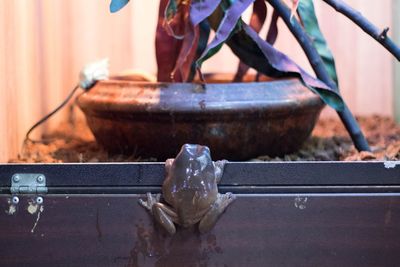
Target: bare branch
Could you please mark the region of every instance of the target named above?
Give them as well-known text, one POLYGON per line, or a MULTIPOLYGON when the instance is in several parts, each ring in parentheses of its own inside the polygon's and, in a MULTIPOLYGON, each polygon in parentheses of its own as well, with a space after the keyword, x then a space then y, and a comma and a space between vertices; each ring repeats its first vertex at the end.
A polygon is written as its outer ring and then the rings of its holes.
MULTIPOLYGON (((338 90, 336 83, 331 79, 320 56, 314 46, 312 41, 300 24, 297 19, 291 17, 291 10, 280 0, 267 0, 281 16, 287 26, 301 46, 307 57, 318 78, 324 82, 333 89, 338 90)), ((370 148, 357 122, 346 104, 343 111, 338 111, 338 114, 350 135, 356 148, 360 151, 370 151, 370 148)))
POLYGON ((386 48, 389 52, 395 56, 398 61, 400 61, 400 48, 387 36, 387 32, 390 31, 388 27, 382 30, 375 26, 358 11, 354 9, 347 4, 341 0, 322 0, 332 7, 338 12, 349 18, 351 20, 357 25, 365 32, 386 48))

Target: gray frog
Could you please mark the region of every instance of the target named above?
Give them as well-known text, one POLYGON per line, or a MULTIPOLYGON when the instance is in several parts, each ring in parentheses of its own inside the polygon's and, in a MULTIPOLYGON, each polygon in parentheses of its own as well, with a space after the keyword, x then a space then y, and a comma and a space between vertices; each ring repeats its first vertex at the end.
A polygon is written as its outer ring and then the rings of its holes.
POLYGON ((172 236, 176 231, 175 223, 185 227, 193 225, 199 222, 199 231, 202 233, 209 231, 215 224, 219 216, 236 197, 231 193, 219 194, 217 184, 221 179, 226 160, 212 162, 209 148, 205 146, 189 144, 185 144, 175 159, 168 159, 165 164, 166 172, 166 177, 163 183, 162 188, 163 197, 168 204, 160 203, 161 194, 153 195, 147 192, 147 201, 139 200, 140 204, 151 212, 157 222, 167 230, 172 236))

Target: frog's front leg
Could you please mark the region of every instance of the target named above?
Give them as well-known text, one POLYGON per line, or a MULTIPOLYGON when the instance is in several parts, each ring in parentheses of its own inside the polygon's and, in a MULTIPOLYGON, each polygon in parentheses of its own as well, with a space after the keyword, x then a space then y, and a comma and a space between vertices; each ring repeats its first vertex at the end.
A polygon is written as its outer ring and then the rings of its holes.
POLYGON ((226 160, 221 160, 214 162, 215 176, 217 184, 221 180, 223 173, 225 165, 228 161, 226 160))
POLYGON ((217 199, 202 219, 199 224, 199 231, 202 233, 209 232, 207 231, 211 230, 217 221, 219 216, 223 213, 230 203, 232 203, 236 197, 231 193, 228 193, 224 194, 219 194, 217 195, 217 199))
POLYGON ((174 223, 178 221, 178 217, 177 215, 171 208, 164 204, 159 202, 161 196, 162 195, 158 194, 154 196, 150 193, 147 193, 147 201, 143 201, 142 199, 139 199, 139 204, 140 204, 145 208, 150 211, 153 216, 158 223, 169 233, 172 235, 176 232, 176 229, 174 223))

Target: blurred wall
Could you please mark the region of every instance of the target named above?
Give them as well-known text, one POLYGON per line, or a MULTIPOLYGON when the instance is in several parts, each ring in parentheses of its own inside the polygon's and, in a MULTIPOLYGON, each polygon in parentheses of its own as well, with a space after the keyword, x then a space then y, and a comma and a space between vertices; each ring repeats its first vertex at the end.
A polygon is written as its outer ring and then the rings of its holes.
MULTIPOLYGON (((35 0, 0 1, 0 161, 5 161, 11 156, 16 156, 20 148, 23 137, 28 128, 44 114, 56 106, 76 83, 79 71, 85 63, 107 56, 110 60, 110 68, 113 73, 129 68, 139 69, 154 73, 156 69, 154 53, 154 32, 158 9, 158 1, 135 0, 117 14, 109 14, 108 7, 109 1, 89 0, 35 0)), ((341 15, 336 15, 334 10, 321 1, 315 1, 321 25, 336 58, 342 93, 354 113, 363 115, 374 113, 393 116, 393 60, 386 51, 341 15)), ((345 0, 358 9, 380 28, 392 25, 392 0, 345 0)), ((235 71, 237 61, 226 47, 222 51, 204 65, 204 71, 235 71)), ((302 64, 306 69, 310 68, 300 48, 293 44, 293 38, 284 28, 280 33, 277 46, 302 64)), ((62 113, 53 122, 62 119, 62 113)))
MULTIPOLYGON (((398 123, 400 123, 400 64, 398 61, 394 61, 394 108, 395 116, 397 120, 398 123)), ((395 25, 394 30, 395 42, 400 45, 400 16, 397 14, 400 14, 400 1, 393 1, 393 25, 395 25)))

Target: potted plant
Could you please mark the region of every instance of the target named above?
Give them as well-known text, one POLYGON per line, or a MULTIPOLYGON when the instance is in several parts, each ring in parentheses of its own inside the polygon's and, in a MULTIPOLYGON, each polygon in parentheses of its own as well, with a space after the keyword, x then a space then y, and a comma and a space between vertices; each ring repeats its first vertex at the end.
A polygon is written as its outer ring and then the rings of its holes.
MULTIPOLYGON (((153 219, 137 203, 145 192, 159 190, 165 173, 169 176, 174 161, 168 160, 165 165, 160 163, 104 164, 7 164, 0 166, 3 215, 0 221, 2 248, 1 265, 25 265, 35 263, 47 265, 83 265, 106 266, 124 263, 135 266, 148 265, 178 266, 219 265, 229 266, 298 265, 310 266, 327 265, 389 265, 398 259, 398 247, 400 203, 398 162, 352 163, 325 162, 293 163, 230 163, 224 168, 225 178, 218 192, 223 193, 229 190, 241 196, 218 223, 212 232, 200 235, 189 229, 179 229, 172 238, 153 225, 153 219)), ((98 138, 103 131, 118 147, 131 134, 141 130, 154 139, 148 144, 155 144, 159 150, 166 151, 174 139, 181 131, 176 125, 185 126, 204 135, 204 118, 214 118, 207 127, 229 147, 232 142, 238 150, 244 150, 254 142, 267 143, 270 136, 260 136, 258 140, 246 139, 247 144, 241 146, 231 140, 241 140, 252 132, 263 132, 252 120, 259 117, 263 119, 257 125, 265 125, 268 130, 291 121, 290 129, 295 129, 294 137, 298 137, 307 117, 312 127, 323 103, 320 99, 337 110, 359 149, 369 149, 356 123, 336 89, 333 61, 317 33, 315 21, 309 25, 303 16, 304 29, 292 16, 296 7, 288 8, 279 0, 268 0, 275 8, 275 20, 279 16, 285 20, 308 52, 319 79, 312 78, 288 58, 257 36, 257 21, 262 21, 263 1, 254 1, 256 7, 250 28, 240 20, 229 20, 227 14, 241 14, 242 9, 229 9, 246 1, 226 2, 202 0, 202 3, 217 3, 218 10, 212 13, 205 24, 218 30, 227 21, 234 24, 225 41, 243 60, 233 80, 239 81, 247 79, 244 74, 249 65, 257 69, 259 83, 235 83, 209 84, 209 78, 199 73, 200 81, 195 81, 194 70, 200 71, 201 62, 216 46, 203 47, 190 69, 176 68, 177 64, 160 64, 160 69, 169 66, 168 75, 159 72, 160 83, 137 81, 125 81, 125 76, 99 82, 78 100, 98 138), (231 124, 231 136, 221 135, 224 126, 233 121, 238 124, 231 124), (265 81, 264 74, 287 80, 265 81), (124 124, 131 120, 139 121, 125 131, 124 124), (193 76, 187 80, 181 79, 186 72, 193 76), (239 128, 239 120, 251 129, 239 128), (254 105, 268 103, 264 110, 254 105), (306 34, 314 33, 312 44, 306 34), (214 121, 221 118, 227 119, 227 123, 214 121), (154 123, 153 134, 147 127, 154 123), (96 122, 107 123, 97 128, 96 122), (92 101, 99 105, 90 108, 92 101), (194 117, 194 122, 186 122, 194 117)), ((208 149, 202 148, 198 164, 187 164, 192 158, 184 156, 174 177, 185 178, 186 168, 203 182, 209 177, 211 162, 208 149), (196 172, 198 165, 206 174, 196 172)), ((190 215, 198 215, 198 192, 187 190, 182 202, 193 208, 190 215)), ((384 30, 376 38, 398 56, 399 49, 393 47, 384 30)), ((176 1, 176 16, 188 14, 187 5, 195 2, 176 1)), ((185 43, 168 37, 159 23, 158 42, 185 43)), ((280 148, 289 141, 283 134, 288 128, 276 131, 282 134, 275 140, 280 148)), ((310 12, 312 1, 300 0, 298 12, 301 18, 304 6, 310 12)), ((112 8, 120 8, 129 1, 113 0, 112 8)), ((173 192, 182 180, 169 185, 167 192, 173 192)), ((274 39, 275 21, 266 41, 274 39)), ((221 177, 221 167, 212 175, 221 177)), ((214 158, 218 158, 218 150, 213 149, 214 158)), ((85 88, 92 87, 89 83, 80 85, 85 88)), ((213 77, 215 82, 227 80, 213 77)), ((204 195, 209 200, 210 190, 204 195)), ((159 57, 160 63, 167 58, 159 57)), ((96 76, 107 76, 102 72, 96 76)))
MULTIPOLYGON (((98 141, 111 151, 138 154, 145 157, 152 156, 162 160, 175 155, 183 143, 199 143, 209 145, 215 158, 246 159, 262 154, 283 154, 297 149, 309 135, 325 102, 337 111, 358 150, 366 151, 371 150, 358 125, 339 92, 334 59, 319 28, 312 0, 292 0, 291 8, 282 0, 202 0, 161 0, 156 35, 156 53, 158 69, 158 83, 130 81, 120 77, 98 82, 89 92, 80 96, 78 103, 86 114, 88 123, 98 141), (225 43, 241 61, 235 76, 231 80, 224 78, 221 83, 214 83, 200 71, 202 63, 216 53, 225 43), (277 24, 278 18, 283 20, 303 49, 309 60, 317 78, 309 74, 287 56, 273 47, 278 31, 277 24), (266 41, 257 34, 266 20, 267 2, 274 8, 266 41), (259 73, 254 77, 255 83, 236 83, 244 80, 250 66, 259 73), (249 25, 241 19, 241 14, 253 3, 253 12, 249 25), (215 37, 209 42, 210 30, 215 31, 215 37), (266 76, 276 80, 271 81, 266 76)), ((323 0, 345 15, 389 50, 399 60, 400 51, 387 35, 388 29, 379 30, 353 9, 340 0, 323 0)), ((127 4, 130 0, 111 0, 110 11, 115 12, 127 4)))

